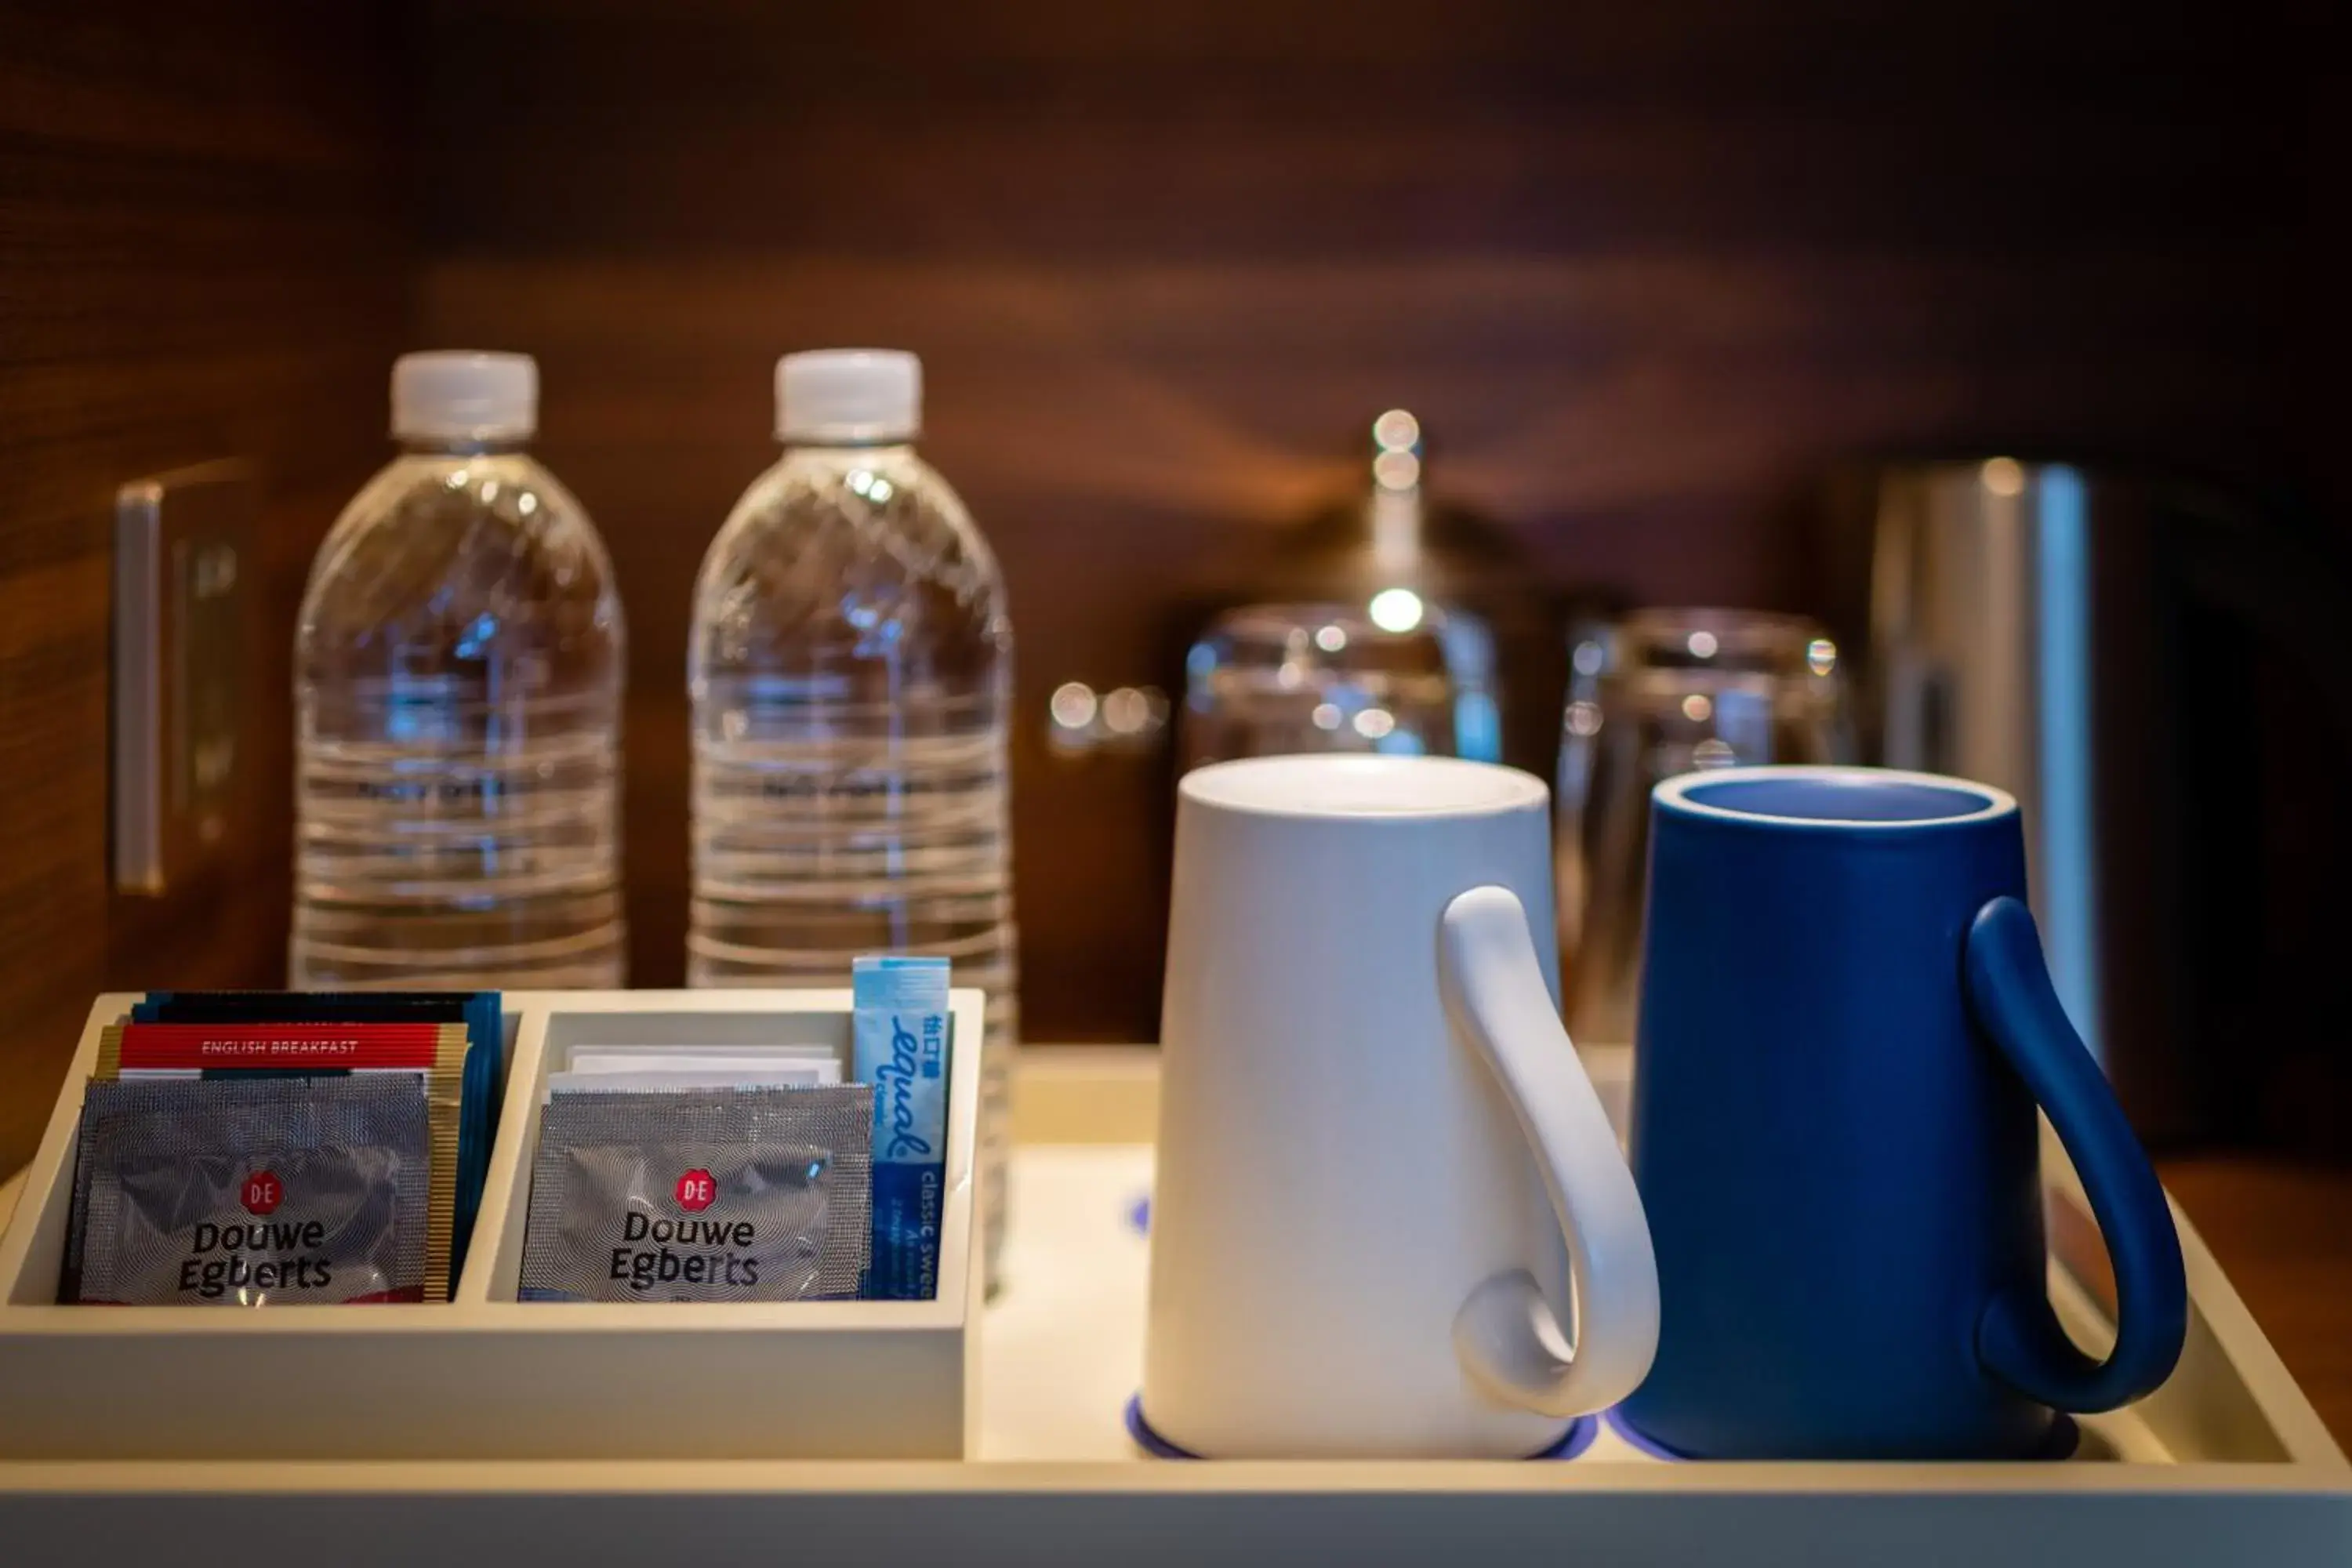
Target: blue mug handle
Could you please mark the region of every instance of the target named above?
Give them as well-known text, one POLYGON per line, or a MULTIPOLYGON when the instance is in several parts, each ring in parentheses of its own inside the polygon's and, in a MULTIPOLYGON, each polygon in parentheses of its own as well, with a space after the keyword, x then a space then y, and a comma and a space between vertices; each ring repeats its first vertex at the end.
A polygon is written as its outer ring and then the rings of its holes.
POLYGON ((2150 1393, 2169 1376, 2184 1346, 2188 1292, 2182 1254, 2165 1194, 2107 1082, 2063 1011, 2049 976, 2035 923, 2022 901, 2005 896, 1985 904, 1972 922, 1965 946, 1966 994, 1974 1016, 2045 1111, 2080 1177, 2108 1250, 2116 1285, 2116 1340, 2104 1363, 2088 1357, 2066 1337, 2038 1279, 2030 1289, 2007 1290, 1989 1302, 1978 1324, 1978 1353, 1984 1366, 2023 1394, 2045 1405, 2079 1414, 2107 1411, 2150 1393))

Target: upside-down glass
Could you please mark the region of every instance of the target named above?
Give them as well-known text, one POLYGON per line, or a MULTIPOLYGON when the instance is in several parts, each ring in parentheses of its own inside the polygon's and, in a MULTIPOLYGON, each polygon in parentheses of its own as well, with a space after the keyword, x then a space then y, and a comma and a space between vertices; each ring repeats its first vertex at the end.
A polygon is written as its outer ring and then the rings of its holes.
POLYGON ((1572 637, 1571 674, 1558 777, 1556 850, 1563 980, 1570 1034, 1581 1043, 1622 1043, 1633 1039, 1652 788, 1663 780, 1696 770, 1765 763, 1822 763, 1850 761, 1845 692, 1838 650, 1822 627, 1802 617, 1737 609, 1642 609, 1616 623, 1581 627, 1572 637))
MULTIPOLYGON (((1370 605, 1284 604, 1244 606, 1220 615, 1190 651, 1181 739, 1183 769, 1248 756, 1327 752, 1451 755, 1463 753, 1462 727, 1481 722, 1450 670, 1448 626, 1443 615, 1414 598, 1409 606, 1382 595, 1370 605)), ((1491 734, 1493 704, 1485 706, 1485 734, 1491 734)))

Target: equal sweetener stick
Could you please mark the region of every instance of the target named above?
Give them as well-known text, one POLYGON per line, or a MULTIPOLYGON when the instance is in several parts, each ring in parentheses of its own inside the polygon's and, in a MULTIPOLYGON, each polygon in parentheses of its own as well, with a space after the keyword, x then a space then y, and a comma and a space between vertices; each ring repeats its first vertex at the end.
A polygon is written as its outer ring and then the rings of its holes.
POLYGON ((872 1300, 930 1300, 937 1294, 950 1048, 949 1004, 950 962, 944 957, 865 956, 853 963, 854 1076, 874 1089, 872 1246, 866 1282, 860 1295, 872 1300))

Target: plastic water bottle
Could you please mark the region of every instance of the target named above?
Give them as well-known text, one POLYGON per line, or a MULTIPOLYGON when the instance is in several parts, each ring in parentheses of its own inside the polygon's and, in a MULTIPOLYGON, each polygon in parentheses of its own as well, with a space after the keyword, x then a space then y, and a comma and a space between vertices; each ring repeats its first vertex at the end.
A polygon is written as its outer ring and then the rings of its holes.
POLYGON ((404 355, 392 372, 393 431, 404 448, 348 505, 316 556, 302 608, 295 654, 297 859, 290 971, 296 987, 611 988, 625 983, 617 788, 625 626, 604 545, 576 500, 522 447, 535 431, 537 368, 527 355, 443 353, 404 355))
POLYGON ((1017 1027, 1015 936, 1010 887, 1006 727, 1013 644, 998 564, 958 496, 911 445, 920 427, 920 361, 903 352, 835 351, 786 355, 777 366, 777 430, 785 452, 744 494, 707 553, 698 583, 688 655, 693 739, 692 897, 687 964, 693 985, 845 985, 859 953, 931 953, 950 958, 954 984, 988 991, 979 1180, 988 1281, 997 1282, 1003 1234, 1006 1071, 1017 1027))

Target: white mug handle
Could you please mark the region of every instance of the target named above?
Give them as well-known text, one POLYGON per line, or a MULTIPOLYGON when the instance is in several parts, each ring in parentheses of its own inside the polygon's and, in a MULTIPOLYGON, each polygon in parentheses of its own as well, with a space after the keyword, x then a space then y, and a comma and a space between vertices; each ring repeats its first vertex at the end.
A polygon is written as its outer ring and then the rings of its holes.
POLYGON ((1549 1302, 1530 1272, 1507 1269, 1478 1284, 1455 1315, 1453 1343, 1463 1368, 1490 1395, 1544 1415, 1564 1417, 1605 1409, 1632 1393, 1645 1377, 1656 1349, 1660 1312, 1656 1266, 1640 1196, 1603 1108, 1573 1048, 1551 998, 1520 900, 1502 887, 1486 886, 1460 894, 1445 909, 1441 928, 1439 978, 1449 1020, 1478 1050, 1500 1083, 1530 1144, 1570 1254, 1575 1296, 1573 1355, 1563 1359, 1547 1343, 1538 1326, 1548 1317, 1557 1329, 1570 1320, 1564 1304, 1549 1302))

